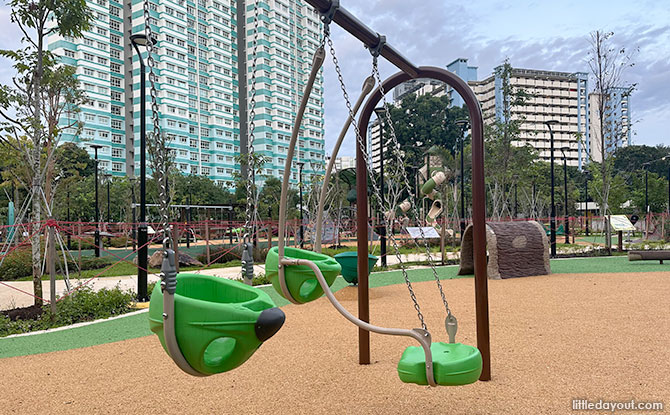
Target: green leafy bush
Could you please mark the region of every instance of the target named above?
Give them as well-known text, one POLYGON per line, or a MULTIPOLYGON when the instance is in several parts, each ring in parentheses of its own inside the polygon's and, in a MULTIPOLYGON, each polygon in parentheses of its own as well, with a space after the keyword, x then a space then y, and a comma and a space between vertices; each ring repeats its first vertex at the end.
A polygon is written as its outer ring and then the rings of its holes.
MULTIPOLYGON (((228 247, 218 247, 210 250, 210 257, 213 263, 225 263, 240 259, 242 254, 242 246, 235 246, 232 250, 228 247)), ((267 248, 259 248, 254 250, 254 262, 259 263, 264 263, 268 250, 267 248)), ((207 257, 205 253, 197 255, 197 259, 204 264, 207 264, 207 257)))
POLYGON ((19 320, 13 321, 0 312, 0 337, 14 334, 40 330, 111 317, 133 311, 132 306, 134 295, 131 291, 124 291, 117 287, 110 289, 103 289, 95 291, 89 287, 83 287, 61 301, 57 305, 57 313, 52 313, 48 304, 44 304, 44 311, 39 318, 32 320, 19 320))
POLYGON ((114 237, 110 238, 110 240, 109 244, 111 247, 118 248, 124 248, 132 245, 132 241, 126 236, 121 236, 119 237, 114 237))
POLYGON ((9 281, 32 275, 32 268, 31 251, 29 247, 23 247, 13 251, 5 257, 0 269, 0 280, 9 281))

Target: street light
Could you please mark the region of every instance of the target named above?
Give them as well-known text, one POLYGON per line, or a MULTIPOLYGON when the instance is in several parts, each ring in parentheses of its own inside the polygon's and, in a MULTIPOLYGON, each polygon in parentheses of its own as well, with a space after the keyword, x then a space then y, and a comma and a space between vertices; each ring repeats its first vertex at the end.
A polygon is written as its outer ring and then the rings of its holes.
POLYGON ((303 249, 304 247, 304 241, 303 218, 303 204, 302 181, 302 173, 303 167, 305 163, 303 162, 298 162, 297 164, 299 168, 299 194, 300 216, 300 225, 299 229, 300 241, 300 248, 303 249))
MULTIPOLYGON (((384 195, 384 156, 383 127, 382 121, 386 113, 386 107, 378 107, 373 110, 376 113, 379 124, 380 134, 379 142, 380 170, 380 182, 381 194, 384 195)), ((386 268, 387 264, 386 250, 387 246, 386 239, 386 227, 385 218, 383 212, 383 205, 379 212, 381 228, 379 228, 380 234, 380 242, 381 266, 386 268)))
POLYGON ((140 82, 140 213, 138 233, 138 243, 139 247, 138 258, 138 301, 148 301, 147 285, 148 239, 146 217, 146 71, 144 62, 139 47, 147 45, 148 40, 145 34, 135 34, 130 36, 130 40, 138 56, 141 71, 140 82))
POLYGON ((567 160, 566 151, 570 151, 570 147, 562 147, 561 150, 563 157, 564 181, 564 213, 565 243, 570 245, 569 215, 568 214, 568 198, 567 175, 567 160))
POLYGON ((461 234, 461 241, 464 235, 465 227, 465 207, 464 168, 464 146, 465 136, 466 132, 469 127, 469 119, 460 119, 455 121, 455 124, 461 127, 462 133, 460 141, 460 169, 461 201, 460 228, 461 234))
POLYGON ((551 188, 551 202, 550 225, 550 235, 551 253, 551 257, 556 257, 556 215, 554 195, 554 135, 552 129, 552 125, 556 125, 560 122, 556 120, 549 120, 544 122, 547 126, 550 134, 550 166, 551 188))
POLYGON ((94 234, 95 256, 100 258, 100 240, 99 217, 98 177, 98 150, 104 146, 96 144, 93 144, 89 146, 94 149, 95 169, 94 179, 95 181, 95 218, 96 226, 94 234))

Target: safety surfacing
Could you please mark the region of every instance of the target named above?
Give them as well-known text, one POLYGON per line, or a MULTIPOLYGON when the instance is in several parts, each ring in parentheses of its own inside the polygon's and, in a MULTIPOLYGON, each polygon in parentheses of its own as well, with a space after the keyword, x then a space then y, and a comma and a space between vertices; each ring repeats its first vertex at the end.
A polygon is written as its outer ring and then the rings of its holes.
MULTIPOLYGON (((395 369, 403 350, 414 343, 409 339, 371 334, 372 365, 358 365, 358 329, 349 323, 323 298, 304 305, 283 307, 287 317, 285 326, 237 370, 205 378, 194 378, 180 372, 164 352, 155 335, 78 349, 0 360, 0 413, 65 413, 266 414, 377 414, 381 413, 478 414, 571 414, 573 399, 670 402, 670 319, 667 309, 670 280, 668 272, 602 274, 560 274, 489 282, 492 362, 492 380, 459 387, 432 388, 401 383, 395 369)), ((404 284, 373 288, 377 293, 371 300, 371 322, 385 326, 411 328, 420 325, 404 284)), ((459 322, 458 341, 476 345, 473 278, 443 281, 449 303, 459 322)), ((446 341, 443 305, 434 282, 429 281, 413 284, 434 341, 446 341)), ((355 313, 357 301, 342 298, 344 306, 355 313)))

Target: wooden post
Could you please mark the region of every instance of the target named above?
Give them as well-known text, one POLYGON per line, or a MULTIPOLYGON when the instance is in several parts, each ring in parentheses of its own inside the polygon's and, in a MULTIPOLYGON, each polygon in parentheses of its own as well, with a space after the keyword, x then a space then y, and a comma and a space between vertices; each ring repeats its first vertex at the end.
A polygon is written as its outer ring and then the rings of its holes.
POLYGON ((209 230, 209 221, 208 217, 205 221, 205 228, 206 248, 206 256, 207 264, 209 264, 211 260, 210 255, 210 251, 209 230))
POLYGON ((619 252, 623 252, 623 231, 618 231, 618 250, 619 252))
POLYGON ((173 247, 175 254, 175 265, 178 273, 180 268, 179 263, 179 243, 180 233, 179 224, 175 222, 173 229, 172 237, 173 239, 173 247))
POLYGON ((268 242, 267 246, 268 250, 272 248, 272 228, 271 224, 269 224, 267 233, 268 235, 268 242))
POLYGON ((56 281, 55 262, 56 258, 55 241, 55 233, 54 226, 48 226, 47 251, 47 264, 50 280, 50 308, 52 313, 55 314, 56 312, 56 281))

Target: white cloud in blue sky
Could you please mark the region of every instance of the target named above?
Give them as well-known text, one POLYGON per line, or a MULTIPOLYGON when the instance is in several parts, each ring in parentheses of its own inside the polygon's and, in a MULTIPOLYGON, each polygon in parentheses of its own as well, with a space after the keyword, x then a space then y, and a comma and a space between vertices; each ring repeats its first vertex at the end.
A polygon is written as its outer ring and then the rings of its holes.
MULTIPOLYGON (((589 33, 599 29, 615 32, 615 42, 629 50, 640 49, 635 55, 635 65, 625 75, 626 82, 637 83, 637 90, 630 100, 635 131, 634 142, 638 144, 670 144, 666 125, 670 119, 670 8, 667 0, 609 1, 600 0, 524 1, 479 0, 473 2, 434 0, 409 1, 405 0, 342 0, 341 4, 372 29, 385 35, 388 42, 417 65, 443 66, 457 58, 468 58, 470 65, 477 66, 480 80, 487 76, 507 57, 515 67, 573 72, 588 72, 587 59, 589 33)), ((332 30, 336 50, 352 101, 356 98, 362 82, 371 72, 371 56, 355 38, 334 26, 332 30)), ((325 71, 326 148, 329 153, 347 114, 332 64, 328 56, 325 71)), ((9 21, 9 6, 0 6, 0 23, 4 29, 0 34, 0 49, 16 48, 21 34, 9 21)), ((0 65, 0 82, 9 83, 12 70, 6 65, 0 65)), ((353 140, 350 133, 340 155, 354 155, 353 140)), ((383 61, 380 66, 383 79, 397 70, 383 61)))

